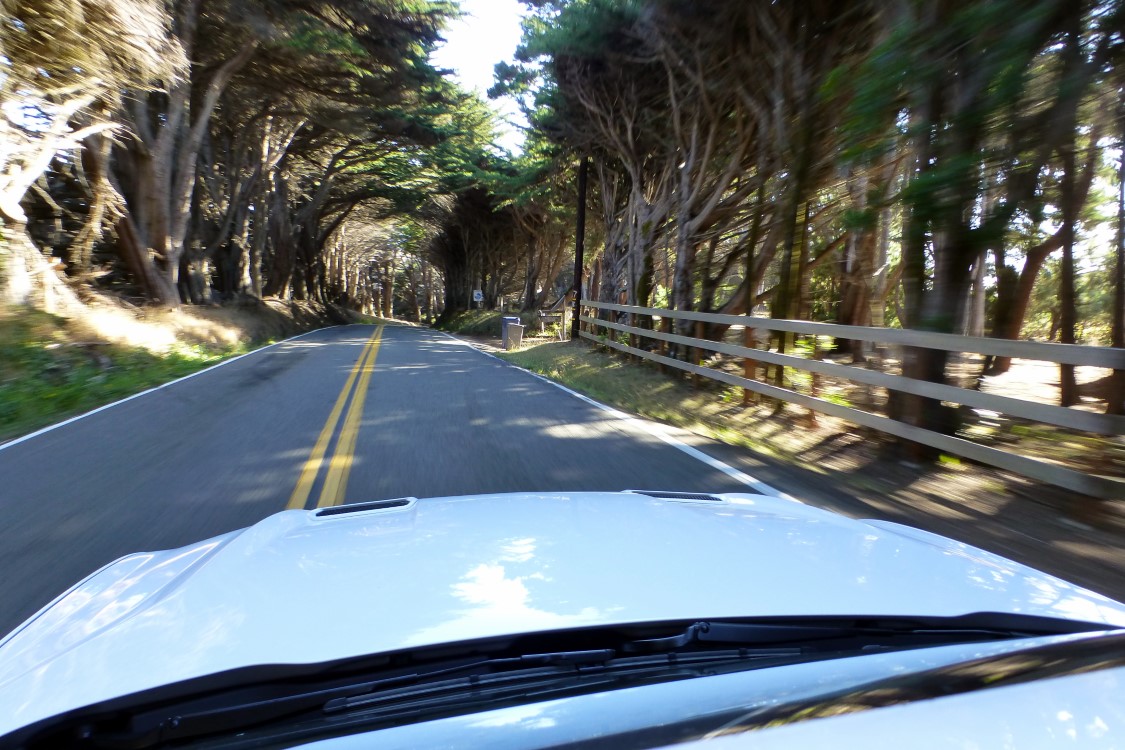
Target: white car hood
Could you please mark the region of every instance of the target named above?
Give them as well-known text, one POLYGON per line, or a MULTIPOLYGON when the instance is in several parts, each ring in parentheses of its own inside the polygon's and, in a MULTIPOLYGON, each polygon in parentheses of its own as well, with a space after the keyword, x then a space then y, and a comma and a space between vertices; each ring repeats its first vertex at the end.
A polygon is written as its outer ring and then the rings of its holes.
POLYGON ((0 735, 60 712, 177 681, 246 666, 313 663, 476 638, 602 624, 744 617, 825 615, 952 616, 977 612, 1007 612, 1079 619, 1125 627, 1125 606, 1050 576, 971 547, 893 524, 855 521, 783 499, 750 495, 722 495, 721 500, 673 501, 634 493, 503 494, 410 501, 400 507, 322 517, 307 511, 283 511, 247 529, 178 550, 127 556, 86 579, 0 642, 0 728, 0 735))

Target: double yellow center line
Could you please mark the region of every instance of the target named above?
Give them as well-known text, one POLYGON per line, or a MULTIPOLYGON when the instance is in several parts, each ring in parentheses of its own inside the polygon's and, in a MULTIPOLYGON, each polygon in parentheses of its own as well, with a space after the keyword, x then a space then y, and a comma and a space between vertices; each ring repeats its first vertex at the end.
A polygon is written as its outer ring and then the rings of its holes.
POLYGON ((383 332, 384 326, 380 325, 376 328, 352 370, 304 466, 294 491, 287 505, 288 509, 305 509, 311 491, 322 466, 328 447, 341 416, 348 405, 342 428, 335 444, 335 450, 328 462, 328 468, 317 505, 322 508, 343 503, 348 476, 353 462, 355 445, 369 383, 373 371, 383 332))

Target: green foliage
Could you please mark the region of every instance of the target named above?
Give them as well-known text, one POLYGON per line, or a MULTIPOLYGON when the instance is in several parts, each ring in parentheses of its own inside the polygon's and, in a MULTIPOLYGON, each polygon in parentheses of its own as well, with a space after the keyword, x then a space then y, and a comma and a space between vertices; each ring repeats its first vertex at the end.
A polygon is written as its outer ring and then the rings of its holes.
MULTIPOLYGON (((1077 315, 1076 338, 1080 344, 1109 346, 1113 297, 1113 291, 1110 259, 1087 255, 1079 258, 1080 269, 1076 279, 1076 299, 1077 315)), ((1022 332, 1024 337, 1040 340, 1057 340, 1060 317, 1059 291, 1061 259, 1051 258, 1045 263, 1033 292, 1022 332)))
POLYGON ((849 230, 874 231, 878 225, 878 211, 874 208, 870 208, 866 210, 858 210, 851 208, 845 210, 842 222, 844 227, 849 230))
MULTIPOLYGON (((568 71, 584 71, 583 76, 612 83, 619 80, 638 82, 643 79, 636 74, 645 70, 649 75, 645 83, 662 91, 662 74, 658 66, 641 60, 642 54, 632 54, 639 42, 628 31, 651 4, 640 0, 580 0, 576 2, 549 0, 523 0, 532 11, 523 20, 523 40, 516 53, 517 63, 496 66, 497 83, 490 91, 491 96, 507 95, 516 99, 541 138, 572 147, 584 138, 574 136, 588 127, 588 115, 560 81, 568 71)), ((645 134, 635 133, 639 140, 645 134)))
POLYGON ((441 323, 438 328, 451 332, 469 335, 494 335, 498 337, 500 333, 502 313, 494 311, 476 310, 471 310, 458 313, 447 321, 441 323))
MULTIPOLYGON (((352 58, 363 56, 364 50, 358 39, 350 35, 340 33, 326 27, 315 19, 305 16, 299 19, 294 28, 283 43, 299 53, 306 54, 341 56, 352 58)), ((359 72, 359 68, 354 68, 355 72, 359 72)))
POLYGON ((225 359, 245 352, 246 347, 218 348, 182 345, 167 353, 157 354, 143 348, 122 346, 76 338, 77 333, 64 319, 28 310, 0 311, 0 440, 15 436, 197 371, 225 359))
POLYGON ((638 0, 581 0, 577 2, 555 2, 539 3, 539 13, 528 16, 524 23, 524 40, 517 54, 519 60, 528 61, 543 57, 557 58, 566 57, 600 58, 606 50, 621 42, 621 31, 642 12, 646 4, 638 0))
POLYGON ((535 331, 539 330, 536 312, 522 313, 515 313, 485 310, 470 310, 458 313, 436 327, 451 332, 474 336, 500 337, 502 325, 501 317, 520 317, 522 325, 527 326, 529 331, 533 325, 535 331))

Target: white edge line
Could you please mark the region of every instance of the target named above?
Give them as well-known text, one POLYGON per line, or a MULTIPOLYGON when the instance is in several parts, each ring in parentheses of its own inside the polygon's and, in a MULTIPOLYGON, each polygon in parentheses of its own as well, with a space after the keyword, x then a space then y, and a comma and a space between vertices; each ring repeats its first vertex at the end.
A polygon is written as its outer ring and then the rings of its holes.
POLYGON ((503 359, 447 332, 436 331, 472 349, 505 365, 522 371, 579 399, 643 431, 760 493, 801 504, 803 502, 742 471, 687 444, 668 432, 665 425, 629 414, 595 400, 553 380, 503 359))
POLYGON ((316 332, 353 324, 339 324, 309 331, 290 338, 285 339, 223 361, 204 369, 146 390, 45 427, 28 434, 0 444, 0 451, 32 439, 45 433, 55 430, 114 407, 163 389, 247 357, 263 352, 274 347, 294 341, 316 332))

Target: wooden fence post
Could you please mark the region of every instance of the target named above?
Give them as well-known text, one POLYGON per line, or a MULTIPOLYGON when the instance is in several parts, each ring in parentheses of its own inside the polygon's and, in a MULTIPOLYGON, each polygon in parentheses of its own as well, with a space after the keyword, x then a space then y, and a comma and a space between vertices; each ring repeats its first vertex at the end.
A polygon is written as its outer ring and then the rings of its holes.
MULTIPOLYGON (((818 397, 820 390, 820 374, 816 372, 811 372, 810 395, 815 398, 818 397)), ((819 336, 815 335, 812 336, 813 342, 813 360, 820 361, 824 358, 820 347, 819 336)), ((812 427, 816 426, 817 422, 816 410, 808 408, 807 422, 808 426, 812 427)))
MULTIPOLYGON (((703 359, 703 348, 696 347, 691 350, 692 354, 691 360, 695 365, 700 366, 703 359)), ((696 321, 694 328, 694 338, 699 339, 704 339, 705 324, 701 321, 696 321)), ((693 373, 692 378, 693 388, 699 389, 702 379, 698 373, 693 373)))
MULTIPOLYGON (((749 380, 754 380, 757 366, 757 361, 749 358, 743 358, 743 376, 749 380)), ((753 328, 745 327, 743 341, 745 347, 750 348, 756 348, 756 339, 753 328)), ((753 391, 743 388, 743 405, 748 406, 752 403, 757 403, 758 399, 757 394, 753 391)))
MULTIPOLYGON (((671 333, 671 318, 663 315, 660 320, 659 330, 664 333, 671 333)), ((659 353, 662 357, 668 357, 669 345, 666 340, 660 339, 657 344, 659 353)), ((662 363, 658 363, 659 372, 663 374, 667 372, 667 367, 662 363)))

